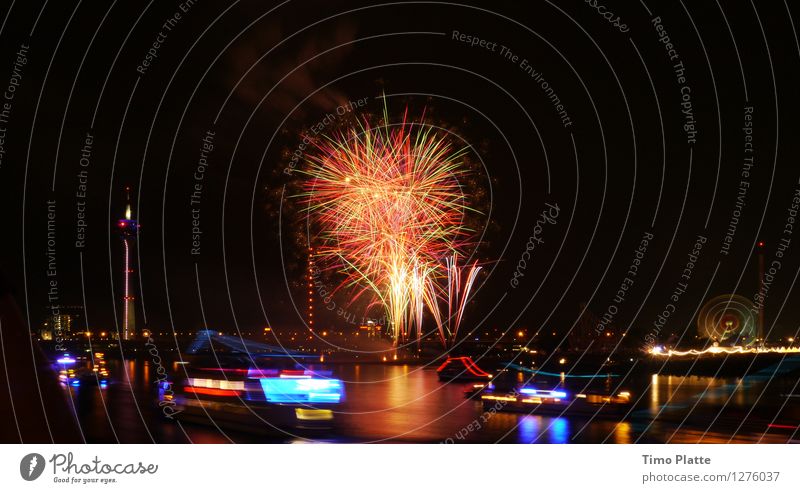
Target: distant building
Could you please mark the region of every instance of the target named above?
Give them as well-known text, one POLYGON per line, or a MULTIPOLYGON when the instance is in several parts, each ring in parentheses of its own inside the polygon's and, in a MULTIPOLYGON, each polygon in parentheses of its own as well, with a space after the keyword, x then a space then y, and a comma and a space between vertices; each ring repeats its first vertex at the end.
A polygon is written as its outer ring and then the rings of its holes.
POLYGON ((49 341, 54 340, 71 340, 77 338, 83 330, 81 321, 83 318, 84 308, 81 304, 71 306, 50 306, 46 307, 47 315, 41 325, 39 333, 39 337, 43 340, 49 341))
POLYGON ((586 303, 581 303, 580 307, 582 314, 575 324, 567 337, 570 349, 574 351, 583 351, 588 348, 590 352, 595 352, 610 353, 616 349, 620 348, 621 339, 628 333, 612 325, 606 323, 600 319, 591 311, 586 303))

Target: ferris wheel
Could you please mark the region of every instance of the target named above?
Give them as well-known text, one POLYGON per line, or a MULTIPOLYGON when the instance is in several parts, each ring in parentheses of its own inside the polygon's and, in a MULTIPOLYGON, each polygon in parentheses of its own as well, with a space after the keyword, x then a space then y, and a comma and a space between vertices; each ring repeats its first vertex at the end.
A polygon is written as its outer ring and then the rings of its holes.
POLYGON ((726 294, 711 299, 701 308, 697 321, 698 335, 721 343, 726 341, 738 346, 746 346, 755 342, 757 335, 756 309, 750 300, 740 295, 726 294))

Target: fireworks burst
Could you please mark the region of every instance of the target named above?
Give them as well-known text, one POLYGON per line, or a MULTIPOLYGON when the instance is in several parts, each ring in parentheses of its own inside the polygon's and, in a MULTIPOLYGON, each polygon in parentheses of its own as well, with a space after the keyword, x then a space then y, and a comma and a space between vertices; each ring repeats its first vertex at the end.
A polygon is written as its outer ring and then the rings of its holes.
MULTIPOLYGON (((318 254, 347 275, 346 284, 357 288, 356 297, 366 290, 372 291, 386 310, 396 341, 407 339, 416 328, 417 340, 422 336, 422 322, 425 306, 431 311, 442 335, 442 325, 437 302, 436 281, 447 267, 445 262, 463 249, 471 233, 464 226, 468 208, 460 181, 466 172, 462 159, 465 152, 456 150, 427 125, 408 121, 406 113, 401 123, 374 127, 365 122, 339 132, 318 145, 317 153, 308 159, 303 195, 309 214, 319 229, 321 244, 318 254)), ((384 111, 384 122, 390 121, 384 111)))
MULTIPOLYGON (((481 268, 475 260, 472 266, 467 267, 465 280, 462 275, 462 269, 458 265, 458 254, 453 254, 452 258, 447 260, 447 289, 448 323, 449 339, 451 344, 457 340, 458 330, 460 327, 467 301, 473 285, 481 268)), ((440 328, 440 337, 445 337, 444 331, 440 328)), ((446 346, 448 339, 444 339, 446 346)))

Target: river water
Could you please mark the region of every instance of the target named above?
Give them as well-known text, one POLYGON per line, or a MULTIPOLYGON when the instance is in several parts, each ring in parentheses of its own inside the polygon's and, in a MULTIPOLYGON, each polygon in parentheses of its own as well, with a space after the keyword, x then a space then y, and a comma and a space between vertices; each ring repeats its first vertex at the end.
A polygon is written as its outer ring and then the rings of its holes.
MULTIPOLYGON (((785 397, 792 394, 793 382, 772 382, 698 377, 642 376, 633 399, 639 401, 635 412, 612 420, 581 417, 532 415, 504 412, 486 415, 479 401, 465 399, 464 391, 469 384, 439 382, 435 370, 421 366, 366 364, 332 366, 335 375, 345 381, 346 398, 336 415, 336 429, 329 433, 302 438, 289 431, 285 433, 264 430, 240 431, 219 430, 211 423, 201 424, 165 419, 157 405, 153 383, 156 378, 155 369, 147 361, 109 361, 110 381, 105 388, 90 386, 67 389, 86 441, 136 443, 302 442, 312 439, 325 442, 486 443, 663 443, 788 442, 794 431, 781 426, 767 427, 770 422, 798 424, 798 398, 785 397)), ((182 371, 179 365, 170 365, 168 371, 175 375, 182 371)))

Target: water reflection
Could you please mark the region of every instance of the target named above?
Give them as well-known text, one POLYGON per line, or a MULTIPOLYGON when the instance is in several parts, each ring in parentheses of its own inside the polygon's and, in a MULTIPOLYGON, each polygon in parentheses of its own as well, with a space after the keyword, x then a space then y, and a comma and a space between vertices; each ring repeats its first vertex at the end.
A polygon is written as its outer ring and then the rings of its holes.
POLYGON ((560 417, 553 420, 549 427, 550 433, 548 443, 568 443, 569 439, 569 421, 565 417, 560 417))
POLYGON ((614 442, 620 444, 632 443, 632 429, 631 425, 627 422, 622 421, 618 423, 614 430, 614 442))
POLYGON ((524 416, 519 420, 518 427, 519 432, 518 434, 520 443, 533 443, 538 439, 542 418, 539 416, 524 416))
POLYGON ((654 373, 651 377, 650 390, 650 408, 652 412, 657 412, 660 402, 660 377, 654 373))
MULTIPOLYGON (((449 439, 456 443, 533 443, 610 442, 619 443, 672 441, 677 442, 727 442, 751 406, 759 402, 759 412, 751 413, 761 420, 784 402, 780 397, 789 384, 777 383, 767 389, 764 381, 723 379, 646 376, 640 384, 630 384, 641 397, 640 408, 623 421, 618 418, 531 415, 503 412, 487 414, 479 401, 464 399, 465 384, 443 384, 432 369, 403 365, 360 365, 333 366, 334 373, 346 382, 346 400, 336 415, 337 429, 328 441, 440 443, 449 439), (706 431, 708 424, 723 409, 718 420, 724 428, 706 431), (651 424, 653 416, 659 416, 659 421, 651 424)), ((223 442, 231 439, 238 442, 289 441, 292 437, 252 433, 223 435, 214 428, 188 424, 177 427, 174 421, 165 420, 158 407, 152 380, 157 376, 148 363, 108 361, 111 377, 108 387, 92 386, 69 387, 75 412, 79 417, 87 440, 93 442, 223 442)), ((762 432, 741 430, 733 441, 756 441, 762 432)), ((787 406, 782 417, 797 420, 799 411, 796 406, 787 406)), ((179 379, 184 368, 173 364, 170 379, 179 379)), ((767 435, 767 441, 786 441, 786 435, 767 435)), ((613 389, 619 382, 603 381, 613 389)))

